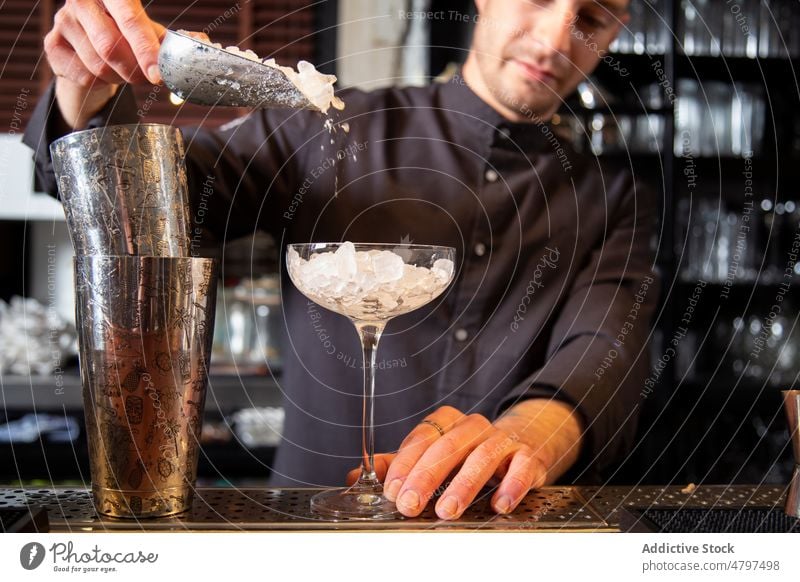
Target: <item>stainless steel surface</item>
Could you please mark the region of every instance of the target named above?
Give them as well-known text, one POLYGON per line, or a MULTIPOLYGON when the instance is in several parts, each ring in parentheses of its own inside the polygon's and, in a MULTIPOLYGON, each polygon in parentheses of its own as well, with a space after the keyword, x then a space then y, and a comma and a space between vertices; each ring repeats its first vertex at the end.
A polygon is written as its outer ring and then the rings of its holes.
POLYGON ((697 507, 701 508, 724 507, 778 507, 782 505, 785 488, 780 486, 764 485, 701 485, 694 489, 677 486, 644 486, 580 487, 579 490, 583 498, 609 523, 619 524, 618 507, 653 508, 697 507))
POLYGON ((800 517, 800 427, 798 423, 800 416, 800 390, 786 390, 782 392, 784 399, 784 406, 792 447, 795 463, 793 474, 787 493, 784 508, 786 514, 795 517, 800 517))
POLYGON ((184 100, 200 105, 273 108, 316 109, 311 103, 280 70, 212 46, 179 32, 168 30, 160 48, 159 57, 159 68, 164 82, 170 90, 184 100))
POLYGON ((496 516, 488 505, 488 496, 484 496, 469 509, 459 521, 440 521, 429 506, 420 517, 412 519, 400 518, 383 521, 346 520, 333 522, 310 512, 310 499, 320 489, 267 489, 203 488, 196 490, 191 511, 177 516, 136 521, 99 517, 94 511, 89 493, 82 489, 18 489, 0 490, 0 506, 35 504, 45 505, 49 512, 52 531, 121 530, 339 530, 447 530, 564 531, 610 530, 609 526, 587 505, 573 487, 549 487, 530 494, 512 515, 496 516))
POLYGON ((319 489, 217 488, 197 488, 191 510, 178 516, 131 521, 98 516, 93 509, 90 493, 83 488, 29 489, 0 489, 0 506, 43 505, 47 507, 52 531, 150 530, 155 531, 186 530, 397 530, 430 531, 474 530, 509 531, 619 531, 618 508, 625 506, 643 508, 781 507, 785 488, 771 485, 701 485, 691 493, 682 493, 679 486, 603 487, 547 487, 528 495, 515 512, 508 516, 493 515, 484 496, 456 522, 439 521, 430 507, 419 518, 372 522, 348 521, 335 522, 324 520, 309 512, 309 500, 319 489))
POLYGON ((75 258, 76 319, 79 336, 82 381, 93 492, 98 512, 119 517, 166 515, 190 508, 196 472, 214 320, 217 267, 214 259, 80 256, 75 258))
POLYGON ((170 126, 154 124, 133 124, 111 126, 72 133, 53 142, 50 147, 59 191, 76 255, 188 256, 191 239, 187 180, 184 163, 184 144, 179 129, 170 126))

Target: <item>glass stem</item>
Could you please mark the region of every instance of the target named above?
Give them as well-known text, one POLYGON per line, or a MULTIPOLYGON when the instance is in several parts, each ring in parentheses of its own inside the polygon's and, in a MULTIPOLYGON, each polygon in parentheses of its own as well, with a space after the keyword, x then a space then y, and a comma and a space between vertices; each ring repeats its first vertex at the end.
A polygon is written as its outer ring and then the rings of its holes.
POLYGON ((382 322, 370 323, 356 322, 355 325, 360 336, 363 353, 363 400, 362 411, 363 415, 362 422, 362 455, 361 474, 358 481, 360 485, 374 486, 379 482, 374 469, 374 407, 375 385, 375 366, 377 349, 380 338, 386 324, 382 322))

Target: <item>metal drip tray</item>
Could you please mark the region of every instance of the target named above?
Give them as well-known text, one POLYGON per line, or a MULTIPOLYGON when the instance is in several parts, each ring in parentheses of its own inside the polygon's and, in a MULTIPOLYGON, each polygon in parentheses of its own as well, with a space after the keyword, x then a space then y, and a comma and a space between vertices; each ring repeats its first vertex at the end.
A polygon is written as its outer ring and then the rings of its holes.
POLYGON ((620 509, 683 508, 702 508, 706 509, 725 508, 777 508, 782 509, 786 488, 782 486, 760 485, 702 485, 693 490, 677 486, 642 486, 638 487, 622 486, 596 487, 579 487, 581 495, 608 523, 619 524, 621 520, 620 509))
POLYGON ((417 518, 397 518, 392 520, 370 521, 352 520, 330 521, 310 512, 310 498, 320 489, 263 489, 209 488, 197 489, 191 510, 175 517, 137 520, 100 517, 95 513, 89 491, 72 489, 14 489, 0 490, 0 507, 38 505, 45 506, 49 513, 51 531, 157 530, 166 531, 228 530, 232 531, 257 530, 431 530, 578 531, 610 529, 609 524, 586 503, 574 487, 548 487, 531 493, 510 516, 498 516, 490 509, 488 492, 475 502, 458 521, 443 521, 436 516, 431 505, 417 518))
POLYGON ((786 515, 780 508, 736 508, 732 507, 692 508, 682 508, 650 508, 643 510, 633 510, 627 511, 621 510, 622 519, 620 526, 623 531, 639 532, 684 533, 800 533, 800 519, 786 515))

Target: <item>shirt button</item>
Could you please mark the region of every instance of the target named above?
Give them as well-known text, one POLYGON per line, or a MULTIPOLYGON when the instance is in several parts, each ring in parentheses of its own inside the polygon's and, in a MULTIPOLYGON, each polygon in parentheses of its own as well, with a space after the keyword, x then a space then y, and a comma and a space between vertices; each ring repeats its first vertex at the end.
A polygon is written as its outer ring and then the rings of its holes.
POLYGON ((454 336, 457 341, 461 342, 465 341, 468 337, 469 335, 468 333, 465 329, 461 328, 459 329, 458 329, 454 332, 454 336))
POLYGON ((489 169, 491 170, 487 170, 485 174, 485 178, 487 182, 493 183, 497 181, 499 177, 498 173, 496 171, 489 169))
POLYGON ((475 255, 479 257, 483 257, 486 253, 487 248, 485 244, 481 243, 477 243, 474 247, 474 251, 475 255))

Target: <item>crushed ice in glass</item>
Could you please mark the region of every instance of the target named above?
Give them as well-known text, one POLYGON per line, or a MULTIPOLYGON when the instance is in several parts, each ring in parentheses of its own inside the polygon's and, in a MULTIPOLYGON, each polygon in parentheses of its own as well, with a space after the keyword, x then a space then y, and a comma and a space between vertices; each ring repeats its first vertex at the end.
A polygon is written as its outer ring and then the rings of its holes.
POLYGON ((345 242, 334 252, 323 252, 312 255, 309 260, 303 259, 293 248, 289 248, 287 264, 291 278, 300 291, 314 301, 331 310, 357 319, 384 319, 408 312, 427 303, 440 294, 451 281, 454 271, 454 263, 447 259, 437 259, 430 268, 407 264, 401 254, 388 250, 356 251, 353 243, 345 242))

